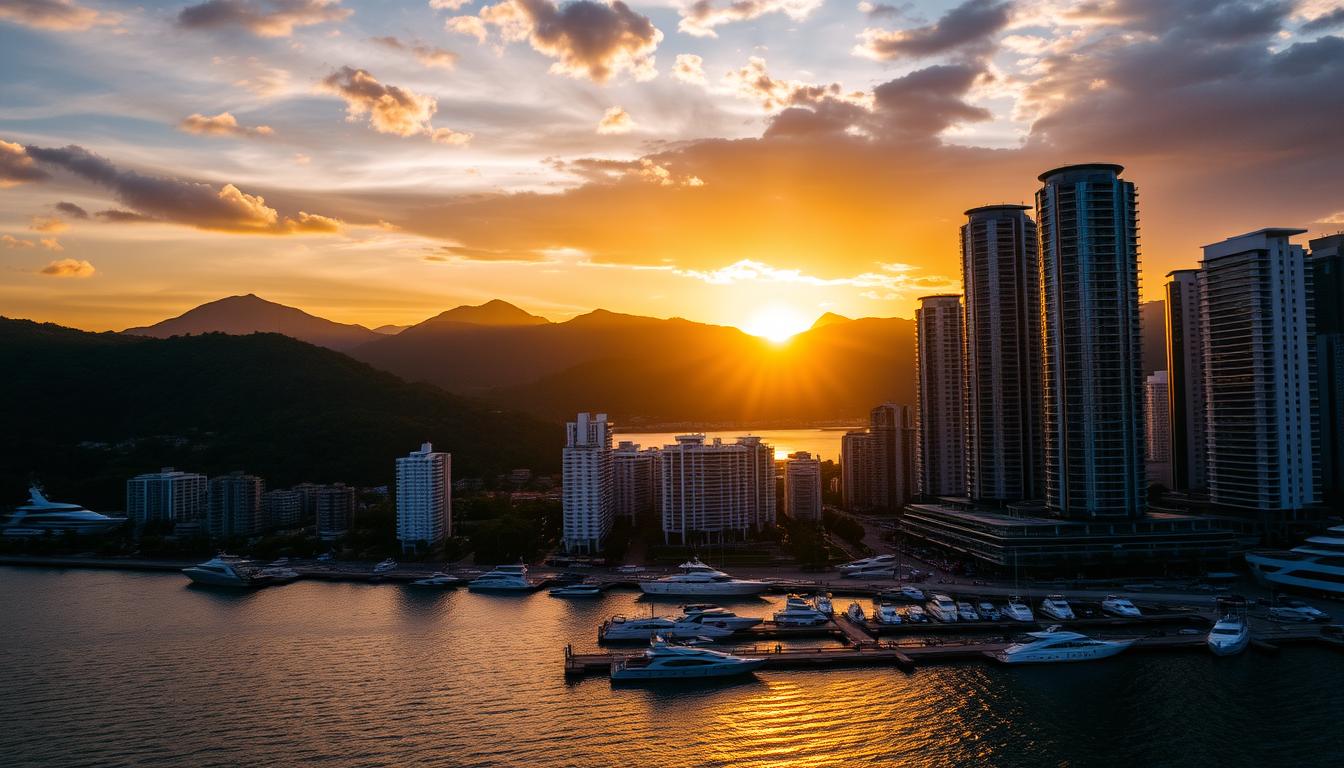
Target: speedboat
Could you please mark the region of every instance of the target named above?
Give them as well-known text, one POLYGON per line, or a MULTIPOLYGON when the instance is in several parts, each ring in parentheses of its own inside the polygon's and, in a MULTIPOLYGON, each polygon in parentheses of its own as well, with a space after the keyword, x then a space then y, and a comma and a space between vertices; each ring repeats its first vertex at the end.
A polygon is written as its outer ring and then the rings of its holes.
POLYGON ((908 606, 906 610, 906 619, 913 623, 927 623, 929 619, 923 608, 917 604, 908 606))
POLYGON ((1303 544, 1288 551, 1278 550, 1255 550, 1245 554, 1245 560, 1257 580, 1273 589, 1344 598, 1344 524, 1330 528, 1322 534, 1309 537, 1303 544))
POLYGON ((1209 648, 1216 656, 1229 656, 1238 654, 1246 648, 1250 640, 1250 630, 1247 622, 1243 616, 1238 614, 1228 614, 1218 621, 1209 632, 1206 642, 1209 648))
POLYGON ((897 565, 897 557, 893 555, 879 555, 872 557, 850 562, 838 567, 842 577, 851 578, 893 576, 897 565))
POLYGON ((1137 640, 1098 640, 1073 631, 1064 631, 1055 626, 1044 631, 1028 633, 1030 639, 1010 645, 1006 648, 993 654, 996 659, 1004 663, 1047 663, 1091 660, 1105 658, 1118 654, 1131 646, 1137 640))
POLYGON ((372 570, 376 574, 385 574, 390 572, 398 567, 398 563, 394 560, 389 558, 375 565, 372 570))
POLYGON ((977 611, 983 620, 996 622, 1001 620, 1002 615, 998 609, 990 602, 980 602, 977 607, 977 611))
POLYGON ((717 625, 721 625, 736 631, 750 628, 761 623, 764 619, 757 617, 749 617, 739 616, 732 612, 717 605, 711 604, 688 604, 682 606, 683 615, 677 621, 692 621, 702 616, 714 621, 717 625))
POLYGON ((1101 605, 1104 612, 1117 616, 1129 618, 1137 618, 1142 616, 1141 611, 1129 600, 1121 596, 1113 595, 1108 595, 1103 601, 1101 605))
POLYGON ((827 622, 828 617, 818 611, 801 596, 791 595, 787 598, 784 610, 775 612, 773 616, 775 622, 780 625, 789 626, 813 626, 827 622))
POLYGON ((857 602, 853 602, 846 608, 846 617, 852 622, 858 624, 862 624, 866 622, 866 617, 861 605, 857 602))
POLYGON ((640 588, 645 594, 666 595, 730 595, 734 596, 759 595, 771 586, 767 582, 737 579, 704 564, 696 558, 679 566, 681 573, 663 577, 657 580, 640 582, 640 588))
POLYGON ((1008 602, 1004 605, 1003 614, 1005 617, 1014 621, 1025 622, 1034 622, 1034 615, 1027 602, 1016 596, 1009 598, 1008 602))
POLYGON ((525 564, 520 563, 513 565, 501 565, 471 581, 468 586, 469 591, 518 592, 531 591, 535 586, 527 579, 527 568, 525 564))
POLYGON ((820 593, 812 599, 812 606, 817 612, 829 617, 833 615, 833 605, 830 594, 820 593))
POLYGON ((956 622, 958 618, 958 610, 955 602, 945 594, 934 594, 925 607, 932 618, 942 622, 956 622))
POLYGON ((659 635, 651 639, 650 647, 641 655, 614 660, 611 664, 610 678, 616 681, 726 677, 746 674, 765 665, 765 659, 742 657, 706 648, 671 644, 659 635))
POLYGON ((899 593, 906 599, 917 602, 922 602, 926 599, 925 594, 920 588, 912 586, 902 586, 899 593))
POLYGON ((460 586, 465 580, 457 576, 443 572, 435 572, 431 576, 415 580, 410 582, 410 586, 421 587, 444 588, 460 586))
POLYGON ((956 605, 958 617, 960 621, 980 621, 980 616, 969 602, 957 602, 956 605))
POLYGON ((571 584, 553 588, 549 590, 548 594, 553 597, 568 597, 577 598, 600 597, 603 593, 601 586, 594 584, 571 584))
POLYGON ((204 585, 248 588, 261 585, 252 579, 255 570, 250 562, 245 559, 221 553, 210 560, 196 565, 183 568, 182 572, 189 577, 192 582, 204 585))
POLYGON ((888 603, 883 603, 876 607, 875 618, 879 624, 888 625, 897 625, 902 623, 902 618, 895 605, 888 603))
POLYGON ((701 622, 684 622, 662 617, 630 618, 622 616, 615 616, 602 624, 599 633, 599 641, 651 640, 656 634, 671 638, 704 638, 715 639, 730 636, 734 630, 701 622))
POLYGON ((1050 618, 1058 620, 1073 620, 1075 616, 1070 606, 1063 596, 1057 594, 1048 596, 1040 603, 1040 609, 1044 615, 1050 618))
POLYGON ((59 535, 68 532, 79 535, 103 533, 113 530, 127 522, 125 517, 112 517, 91 511, 78 504, 54 502, 48 500, 38 485, 34 484, 29 488, 30 504, 18 507, 4 524, 3 535, 7 537, 20 538, 40 537, 48 534, 59 535))

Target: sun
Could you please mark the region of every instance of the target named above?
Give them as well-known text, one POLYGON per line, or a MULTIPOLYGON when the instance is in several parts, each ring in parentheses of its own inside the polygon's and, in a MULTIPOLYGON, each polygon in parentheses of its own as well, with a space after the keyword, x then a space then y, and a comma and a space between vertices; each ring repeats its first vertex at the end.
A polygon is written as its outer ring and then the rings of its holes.
POLYGON ((764 338, 775 343, 783 343, 795 335, 809 328, 810 322, 805 316, 789 307, 777 305, 769 305, 756 311, 743 327, 747 333, 764 338))

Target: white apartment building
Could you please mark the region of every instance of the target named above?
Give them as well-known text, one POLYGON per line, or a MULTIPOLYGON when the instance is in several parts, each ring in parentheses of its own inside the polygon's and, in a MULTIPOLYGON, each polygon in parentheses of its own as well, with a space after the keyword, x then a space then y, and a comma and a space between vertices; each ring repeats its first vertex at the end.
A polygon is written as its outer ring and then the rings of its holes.
POLYGON ((614 521, 612 427, 605 414, 578 413, 576 421, 567 423, 567 444, 563 451, 563 481, 562 496, 563 518, 563 546, 567 552, 595 553, 601 551, 605 539, 610 532, 614 521))
POLYGON ((785 464, 784 480, 785 512, 793 520, 821 521, 822 517, 822 490, 820 461, 804 451, 790 454, 785 464))
POLYGON ((667 542, 720 542, 733 538, 743 538, 751 531, 758 531, 775 524, 775 477, 773 449, 754 436, 740 437, 731 444, 717 438, 707 443, 703 434, 677 436, 677 444, 664 447, 659 455, 663 533, 667 542))
POLYGON ((431 443, 425 442, 419 450, 396 460, 397 537, 405 551, 423 546, 432 547, 451 535, 451 454, 433 451, 431 443))
POLYGON ((167 521, 175 523, 204 523, 207 516, 208 485, 206 475, 178 471, 171 467, 167 467, 156 473, 141 474, 127 481, 126 492, 126 514, 139 524, 152 521, 167 521))
POLYGON ((962 303, 959 294, 920 297, 920 308, 916 310, 918 386, 917 430, 918 436, 915 471, 917 491, 926 496, 961 496, 966 494, 963 377, 964 344, 962 303))

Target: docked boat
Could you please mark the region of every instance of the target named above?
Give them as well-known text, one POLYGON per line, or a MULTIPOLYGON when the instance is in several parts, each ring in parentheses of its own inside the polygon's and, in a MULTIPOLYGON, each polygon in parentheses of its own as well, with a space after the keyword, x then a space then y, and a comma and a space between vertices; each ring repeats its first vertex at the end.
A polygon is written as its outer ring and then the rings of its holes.
POLYGON ((396 569, 399 564, 395 560, 388 558, 375 565, 373 568, 373 573, 378 574, 386 574, 396 569))
POLYGON ((457 576, 443 572, 436 572, 428 577, 415 580, 409 583, 411 586, 433 588, 449 588, 459 586, 464 583, 463 579, 457 576))
POLYGON ((957 602, 956 607, 959 621, 965 621, 972 622, 980 620, 980 616, 973 606, 968 602, 957 602))
POLYGON ((662 637, 653 637, 649 648, 642 655, 614 660, 611 665, 610 674, 612 681, 709 678, 727 677, 747 674, 765 664, 765 659, 744 657, 706 648, 671 644, 662 637))
POLYGON ((902 618, 895 605, 888 603, 883 603, 878 605, 875 611, 875 619, 879 624, 888 625, 897 625, 902 623, 902 618))
POLYGON ((829 594, 821 593, 812 598, 812 607, 818 612, 828 617, 833 616, 833 603, 829 594))
POLYGON ((921 606, 915 604, 907 607, 906 612, 906 620, 915 623, 928 623, 929 617, 921 606))
POLYGON ((248 588, 263 586, 261 582, 254 581, 253 576, 257 571, 250 561, 222 553, 208 561, 181 569, 182 573, 188 576, 193 583, 210 586, 248 588))
POLYGON ((679 566, 681 572, 655 580, 640 582, 640 588, 645 594, 666 595, 702 595, 739 596, 758 595, 769 588, 769 584, 763 581, 736 579, 723 572, 714 569, 695 558, 679 566))
POLYGON ((1221 619, 1213 626, 1208 635, 1206 641, 1209 648, 1217 656, 1228 656, 1235 655, 1241 652, 1248 646, 1250 639, 1250 631, 1249 626, 1244 616, 1239 614, 1228 614, 1221 619))
POLYGON ((1129 600, 1121 596, 1113 595, 1108 595, 1103 601, 1101 605, 1104 612, 1116 616, 1128 618, 1137 618, 1142 616, 1140 609, 1129 600))
POLYGON ((829 620, 827 616, 818 611, 805 599, 796 595, 789 595, 784 609, 773 614, 773 618, 776 623, 783 626, 814 626, 825 623, 829 620))
POLYGON ((1098 640, 1076 632, 1060 630, 1057 626, 1044 631, 1028 633, 1028 639, 1011 645, 993 655, 999 661, 1010 664, 1023 663, 1049 663, 1093 660, 1110 657, 1122 652, 1134 643, 1136 639, 1118 640, 1098 640))
POLYGON ((853 602, 846 608, 846 617, 852 622, 858 624, 862 624, 866 622, 866 616, 861 605, 857 602, 853 602))
POLYGON ((78 504, 55 502, 48 500, 39 486, 35 484, 29 487, 29 504, 16 508, 0 530, 6 538, 32 538, 47 535, 62 535, 66 533, 81 535, 104 533, 123 525, 127 519, 123 517, 112 517, 88 510, 78 504))
POLYGON ((734 630, 702 622, 684 622, 662 617, 628 618, 624 616, 615 616, 603 623, 599 631, 599 641, 611 641, 649 640, 658 635, 668 638, 679 638, 683 639, 702 638, 716 639, 730 636, 734 630))
POLYGON ((1300 600, 1288 598, 1277 601, 1279 606, 1293 609, 1306 616, 1312 621, 1326 622, 1331 620, 1331 615, 1300 600))
POLYGON ((617 574, 630 575, 642 573, 646 570, 644 567, 637 565, 620 565, 615 570, 617 574))
POLYGON ((1265 585, 1278 590, 1325 596, 1344 600, 1344 524, 1330 528, 1322 534, 1309 537, 1303 544, 1290 550, 1255 550, 1245 554, 1245 560, 1257 580, 1265 585))
POLYGON ((843 578, 863 578, 890 577, 894 576, 897 566, 897 557, 893 555, 880 555, 855 561, 837 567, 843 578))
POLYGON ((512 565, 501 565, 471 581, 468 585, 469 591, 478 592, 520 592, 531 591, 535 586, 527 579, 527 568, 525 564, 520 563, 512 565))
POLYGON ((1035 621, 1034 615, 1027 602, 1016 596, 1009 598, 1003 609, 1003 615, 1010 620, 1029 623, 1035 621))
POLYGON ((1048 596, 1040 603, 1040 609, 1046 617, 1057 620, 1073 620, 1075 616, 1070 606, 1063 596, 1057 594, 1048 596))
POLYGON ((958 610, 955 602, 945 594, 934 594, 925 606, 927 612, 932 618, 942 622, 956 622, 958 618, 958 610))
POLYGON ((268 566, 258 570, 251 575, 251 580, 255 586, 267 586, 288 584, 300 578, 299 572, 289 567, 268 566))
POLYGON ((763 618, 755 617, 739 616, 733 612, 713 604, 688 604, 682 606, 683 615, 677 620, 682 621, 693 621, 702 616, 735 631, 747 629, 762 623, 763 618))
POLYGON ((925 594, 920 588, 912 586, 904 586, 899 590, 902 597, 910 601, 921 602, 925 601, 925 594))
POLYGON ((980 602, 977 607, 977 611, 982 619, 988 621, 1000 621, 1002 617, 1001 613, 991 602, 980 602))
POLYGON ((549 590, 548 594, 553 597, 582 598, 601 597, 603 593, 602 589, 599 585, 593 584, 571 584, 553 588, 549 590))

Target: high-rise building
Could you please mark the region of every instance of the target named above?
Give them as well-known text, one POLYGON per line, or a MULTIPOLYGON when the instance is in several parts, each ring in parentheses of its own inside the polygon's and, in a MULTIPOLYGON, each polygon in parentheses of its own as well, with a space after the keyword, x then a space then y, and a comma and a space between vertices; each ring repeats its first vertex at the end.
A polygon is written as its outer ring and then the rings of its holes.
POLYGON ((876 462, 876 452, 873 439, 868 430, 853 430, 843 435, 841 441, 841 483, 842 505, 846 511, 868 511, 873 508, 872 477, 877 473, 876 462))
POLYGON ((316 507, 315 512, 317 536, 324 540, 334 540, 346 534, 350 528, 355 506, 355 489, 340 483, 320 486, 316 493, 316 507))
POLYGON ((1123 166, 1108 164, 1084 164, 1053 169, 1038 177, 1043 184, 1036 196, 1042 299, 1043 341, 1044 490, 1047 509, 1054 515, 1072 519, 1133 518, 1146 510, 1146 470, 1144 456, 1142 340, 1138 294, 1139 265, 1136 190, 1132 183, 1119 178, 1123 166))
POLYGON ((1178 490, 1200 489, 1206 487, 1206 463, 1207 459, 1205 385, 1203 350, 1203 327, 1201 319, 1197 268, 1169 272, 1166 288, 1166 326, 1171 478, 1171 488, 1178 490))
POLYGON ((964 287, 966 484, 968 497, 977 502, 1005 503, 1042 497, 1041 376, 1041 331, 1038 242, 1036 225, 1023 205, 992 205, 967 210, 968 221, 961 229, 962 270, 964 287))
POLYGON ((821 521, 822 517, 822 490, 820 461, 804 451, 790 454, 785 463, 784 482, 785 512, 793 520, 821 521))
POLYGON ((202 523, 206 520, 208 491, 206 475, 177 471, 170 466, 158 472, 139 475, 127 481, 126 494, 127 515, 140 524, 152 521, 166 521, 176 523, 202 523))
POLYGON ((916 310, 918 386, 918 448, 916 458, 917 491, 926 496, 961 496, 965 494, 965 452, 962 354, 963 344, 961 297, 955 294, 920 297, 920 307, 916 310))
POLYGON ((563 509, 563 545, 566 551, 593 553, 601 551, 603 544, 613 525, 613 468, 612 433, 606 414, 597 414, 595 418, 588 413, 579 413, 576 421, 567 423, 567 444, 563 451, 562 505, 563 509))
POLYGON ((676 540, 682 543, 725 541, 730 538, 744 538, 749 532, 775 525, 775 474, 773 449, 753 436, 741 437, 732 443, 724 443, 719 437, 707 443, 703 434, 677 436, 677 444, 665 446, 659 453, 660 468, 662 526, 666 542, 676 540))
POLYGON ((227 475, 210 478, 208 482, 208 533, 213 538, 251 537, 260 534, 265 527, 262 503, 265 482, 258 477, 236 471, 227 475))
POLYGON ((298 526, 302 518, 303 499, 300 493, 292 489, 276 489, 265 492, 262 497, 263 515, 266 521, 266 525, 273 528, 285 528, 298 526))
POLYGON ((1310 240, 1311 255, 1310 259, 1316 318, 1316 333, 1315 337, 1317 370, 1322 498, 1338 509, 1344 508, 1344 233, 1310 240))
POLYGON ((1303 248, 1289 241, 1305 229, 1267 228, 1205 246, 1200 270, 1201 318, 1204 329, 1205 388, 1208 452, 1208 484, 1211 502, 1219 506, 1258 511, 1297 511, 1320 501, 1314 365, 1312 283, 1303 248))
POLYGON ((1147 467, 1147 479, 1150 484, 1158 484, 1171 489, 1171 446, 1168 378, 1167 371, 1161 370, 1149 375, 1145 381, 1145 431, 1146 435, 1145 456, 1147 467))
POLYGON ((639 445, 629 441, 621 441, 612 454, 612 485, 613 513, 615 517, 633 519, 641 515, 650 513, 657 509, 657 448, 641 450, 639 445))
POLYGON ((423 545, 431 548, 450 536, 452 531, 451 506, 451 453, 434 451, 431 444, 427 442, 418 450, 396 460, 397 537, 404 549, 417 549, 423 545))
POLYGON ((293 486, 292 490, 300 495, 301 503, 301 522, 306 525, 315 522, 318 495, 324 486, 317 483, 305 482, 293 486))
POLYGON ((842 493, 845 509, 852 511, 870 511, 899 512, 915 493, 916 483, 915 476, 916 432, 912 410, 909 406, 887 403, 874 408, 870 413, 869 430, 848 432, 842 437, 841 450, 842 493))

